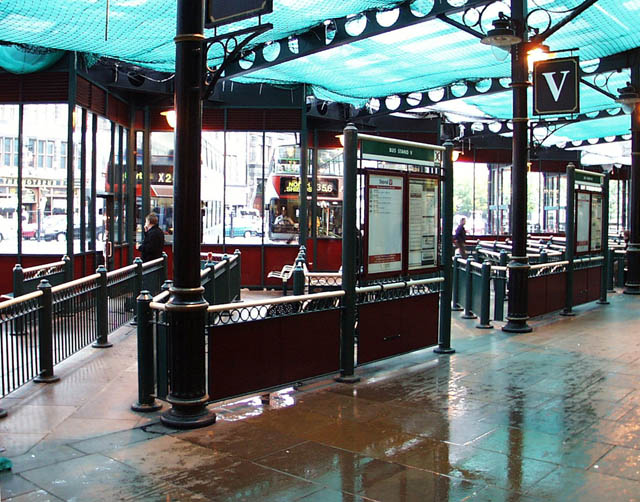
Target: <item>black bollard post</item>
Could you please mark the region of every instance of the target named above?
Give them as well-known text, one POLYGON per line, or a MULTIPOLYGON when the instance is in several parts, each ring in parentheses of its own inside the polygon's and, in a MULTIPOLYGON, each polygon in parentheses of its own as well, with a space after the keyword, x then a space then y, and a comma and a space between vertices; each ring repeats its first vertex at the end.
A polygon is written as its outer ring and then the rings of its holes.
POLYGON ((481 288, 482 292, 481 303, 481 309, 479 322, 475 327, 482 329, 489 329, 493 328, 490 322, 490 289, 491 269, 491 265, 489 261, 485 261, 482 265, 481 274, 481 288))
POLYGON ((42 295, 40 298, 39 324, 38 335, 39 372, 33 381, 41 383, 51 383, 60 380, 54 373, 53 350, 53 309, 52 286, 46 279, 43 279, 38 286, 38 290, 42 291, 42 295))
POLYGON ((460 278, 458 259, 454 254, 452 261, 452 304, 451 311, 461 311, 463 310, 459 300, 460 294, 460 286, 459 282, 460 278))
POLYGON ((113 346, 108 340, 108 302, 107 289, 108 285, 107 280, 107 270, 104 265, 100 265, 96 271, 100 276, 98 279, 97 300, 96 298, 97 306, 96 321, 97 339, 91 346, 95 348, 108 348, 113 346))
POLYGON ((138 361, 138 401, 131 405, 131 410, 139 412, 150 412, 159 410, 162 406, 153 396, 155 386, 154 377, 154 357, 153 328, 151 323, 152 313, 150 306, 152 298, 148 290, 143 290, 137 298, 137 339, 138 361))
POLYGON ((470 257, 468 257, 466 263, 466 268, 465 297, 464 312, 461 317, 464 319, 474 319, 477 317, 472 311, 472 296, 473 292, 472 275, 472 267, 473 259, 470 257))

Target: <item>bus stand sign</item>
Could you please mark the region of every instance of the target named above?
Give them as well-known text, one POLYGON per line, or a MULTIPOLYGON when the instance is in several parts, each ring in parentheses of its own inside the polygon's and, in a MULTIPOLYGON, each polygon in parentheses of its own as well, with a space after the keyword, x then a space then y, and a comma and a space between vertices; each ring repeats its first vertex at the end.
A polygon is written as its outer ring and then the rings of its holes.
POLYGON ((591 186, 601 188, 602 185, 603 175, 596 173, 592 173, 587 171, 575 169, 575 183, 580 185, 591 186))
POLYGON ((273 0, 206 0, 205 9, 205 28, 212 28, 249 18, 271 13, 273 9, 273 0))
POLYGON ((434 166, 439 164, 436 150, 426 147, 418 145, 411 145, 400 143, 393 143, 385 141, 378 141, 368 138, 361 140, 361 146, 362 158, 368 160, 374 160, 398 163, 419 165, 426 166, 434 166))

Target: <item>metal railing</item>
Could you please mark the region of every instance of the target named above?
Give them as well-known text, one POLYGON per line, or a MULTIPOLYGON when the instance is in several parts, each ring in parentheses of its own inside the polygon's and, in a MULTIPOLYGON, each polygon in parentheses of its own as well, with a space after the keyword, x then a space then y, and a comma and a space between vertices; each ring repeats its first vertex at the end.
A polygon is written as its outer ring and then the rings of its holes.
POLYGON ((203 265, 204 268, 201 272, 201 283, 205 290, 204 295, 205 300, 211 305, 235 302, 241 300, 241 253, 237 249, 232 255, 208 253, 207 260, 203 265))
POLYGON ((46 279, 54 286, 61 284, 71 277, 71 259, 66 255, 59 261, 40 265, 26 268, 22 268, 21 264, 16 264, 13 269, 13 297, 17 297, 29 293, 36 291, 41 280, 46 279))
POLYGON ((90 344, 98 348, 109 347, 108 334, 127 322, 133 319, 136 293, 146 284, 153 288, 166 278, 167 255, 161 258, 143 264, 138 258, 133 265, 109 272, 102 266, 92 275, 76 280, 53 286, 47 278, 41 279, 36 291, 0 303, 0 397, 4 397, 32 379, 43 382, 55 381, 54 366, 90 344))

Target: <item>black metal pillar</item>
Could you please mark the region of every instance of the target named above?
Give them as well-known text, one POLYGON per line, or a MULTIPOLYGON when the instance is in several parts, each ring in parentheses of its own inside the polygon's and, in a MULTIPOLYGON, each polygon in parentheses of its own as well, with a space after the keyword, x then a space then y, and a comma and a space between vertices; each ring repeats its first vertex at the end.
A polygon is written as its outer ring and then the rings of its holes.
POLYGON ((442 145, 447 149, 443 153, 443 175, 444 179, 442 197, 442 249, 441 253, 442 265, 442 272, 444 280, 443 287, 440 297, 439 324, 439 332, 438 347, 433 351, 440 354, 448 354, 456 352, 451 347, 451 321, 452 299, 452 264, 453 246, 452 242, 453 220, 453 163, 452 159, 453 145, 449 140, 442 145))
MULTIPOLYGON (((624 294, 640 294, 640 105, 636 103, 631 114, 631 173, 630 202, 629 209, 630 229, 629 243, 627 249, 627 259, 628 267, 624 290, 624 294)), ((640 63, 634 59, 631 69, 631 85, 636 89, 640 89, 640 63)))
POLYGON ((601 270, 601 280, 600 297, 598 301, 599 304, 609 304, 607 297, 609 270, 609 263, 608 259, 609 253, 608 239, 609 215, 609 193, 610 171, 605 171, 602 186, 602 222, 601 231, 602 253, 603 258, 601 270))
POLYGON ((508 265, 509 279, 509 293, 507 323, 502 329, 507 332, 523 333, 532 331, 527 323, 528 315, 528 293, 527 289, 529 265, 526 252, 527 230, 527 186, 528 132, 527 88, 531 84, 528 80, 527 47, 527 28, 526 24, 527 10, 526 0, 512 0, 511 5, 512 18, 516 34, 523 41, 513 46, 511 52, 512 63, 513 113, 512 168, 511 222, 512 236, 512 257, 508 265))
POLYGON ((170 364, 171 380, 171 391, 166 400, 173 406, 160 418, 165 425, 178 428, 193 428, 205 426, 215 422, 216 416, 205 407, 207 400, 205 362, 205 324, 207 304, 203 297, 203 289, 200 283, 200 225, 192 223, 200 220, 200 203, 201 177, 200 172, 202 111, 201 88, 203 80, 204 0, 177 0, 177 17, 175 93, 174 97, 177 120, 175 132, 174 199, 174 249, 173 284, 170 298, 166 306, 172 349, 170 364))
POLYGON ((308 230, 307 190, 308 174, 308 132, 307 123, 306 100, 306 88, 303 84, 301 119, 300 146, 300 182, 299 195, 300 199, 299 214, 299 244, 307 246, 308 230))
POLYGON ((574 269, 575 247, 575 169, 574 163, 568 163, 566 170, 566 207, 565 230, 565 260, 568 261, 566 272, 566 287, 565 306, 560 315, 571 316, 575 315, 572 310, 573 304, 573 283, 574 269))
MULTIPOLYGON (((71 260, 71 265, 68 270, 65 280, 70 281, 74 278, 74 245, 73 232, 74 198, 74 182, 75 156, 74 133, 75 126, 74 121, 77 96, 77 54, 74 52, 69 55, 69 74, 68 97, 67 122, 67 188, 66 192, 67 204, 67 214, 66 233, 67 237, 66 250, 66 254, 71 260)), ((84 142, 81 146, 82 149, 86 148, 84 142)), ((76 118, 80 121, 80 116, 76 118)))
POLYGON ((144 110, 144 121, 142 161, 142 167, 141 194, 142 212, 140 216, 143 226, 144 224, 144 219, 151 211, 151 202, 150 198, 151 192, 151 144, 150 137, 151 133, 150 120, 150 111, 148 105, 144 110))
POLYGON ((343 231, 342 254, 342 287, 345 292, 343 299, 341 342, 341 370, 337 382, 353 383, 360 380, 355 374, 354 351, 356 311, 356 260, 357 244, 356 235, 357 229, 356 224, 357 168, 358 129, 352 124, 348 124, 344 130, 344 169, 343 192, 343 231))

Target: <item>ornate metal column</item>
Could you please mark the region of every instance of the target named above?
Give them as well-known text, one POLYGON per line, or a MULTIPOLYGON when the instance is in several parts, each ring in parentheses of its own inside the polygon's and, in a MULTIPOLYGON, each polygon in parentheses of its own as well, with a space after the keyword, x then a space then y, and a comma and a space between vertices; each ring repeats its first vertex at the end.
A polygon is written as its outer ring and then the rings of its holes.
POLYGON ((205 407, 207 401, 205 363, 205 322, 207 303, 203 297, 203 289, 200 284, 200 226, 192 223, 200 220, 200 196, 201 180, 200 170, 202 113, 201 88, 203 80, 204 24, 204 0, 177 0, 177 15, 175 93, 175 106, 177 121, 175 131, 174 200, 174 251, 173 284, 170 298, 166 306, 172 349, 169 363, 171 374, 171 391, 167 399, 173 407, 160 418, 165 425, 178 428, 192 428, 205 426, 215 422, 216 416, 205 407))
MULTIPOLYGON (((630 233, 627 254, 628 269, 624 289, 624 294, 640 294, 640 104, 636 102, 631 113, 631 169, 630 178, 631 182, 629 211, 630 215, 630 233)), ((634 56, 632 60, 631 75, 631 84, 636 90, 640 89, 640 67, 638 58, 634 56)))
POLYGON ((531 327, 527 324, 528 314, 528 277, 529 265, 526 253, 527 229, 527 171, 528 149, 528 122, 527 89, 531 84, 528 80, 527 49, 528 36, 526 23, 527 9, 526 0, 512 0, 511 5, 512 20, 516 35, 523 40, 519 43, 514 45, 511 50, 512 67, 513 109, 512 177, 511 212, 512 246, 512 258, 508 264, 509 282, 509 293, 507 323, 502 329, 507 332, 531 332, 531 327))

